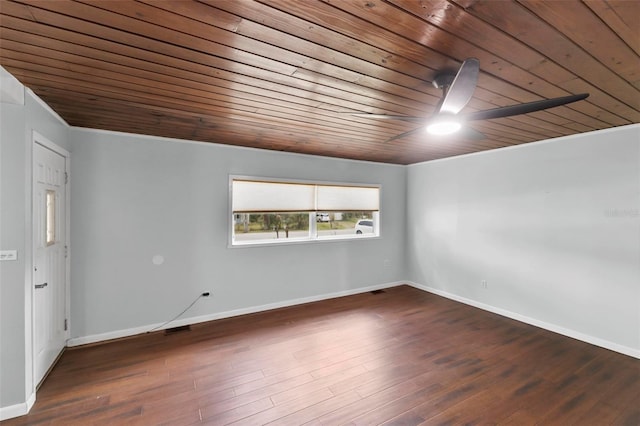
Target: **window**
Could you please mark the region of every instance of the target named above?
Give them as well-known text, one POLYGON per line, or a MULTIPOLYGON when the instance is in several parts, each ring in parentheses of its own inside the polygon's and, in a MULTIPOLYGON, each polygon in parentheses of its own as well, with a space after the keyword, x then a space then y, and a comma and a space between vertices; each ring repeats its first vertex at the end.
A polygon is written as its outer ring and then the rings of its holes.
POLYGON ((379 197, 380 187, 376 185, 362 185, 315 183, 296 181, 281 181, 255 178, 231 177, 231 245, 242 245, 337 239, 362 238, 379 236, 379 197))
POLYGON ((291 240, 308 239, 309 235, 309 212, 253 212, 247 213, 235 214, 234 235, 234 242, 264 242, 270 240, 290 239, 291 240))
MULTIPOLYGON (((363 219, 368 219, 368 222, 371 224, 366 233, 369 236, 374 236, 373 217, 376 212, 366 211, 347 211, 343 212, 338 212, 324 213, 327 215, 326 220, 317 221, 317 234, 319 239, 326 238, 353 237, 359 237, 365 234, 359 226, 363 219)), ((316 217, 323 214, 319 212, 316 217)))
POLYGON ((46 216, 45 221, 45 242, 46 246, 49 246, 55 244, 56 238, 56 219, 55 217, 56 207, 55 203, 56 199, 55 195, 55 191, 51 190, 46 190, 45 201, 45 212, 46 216))

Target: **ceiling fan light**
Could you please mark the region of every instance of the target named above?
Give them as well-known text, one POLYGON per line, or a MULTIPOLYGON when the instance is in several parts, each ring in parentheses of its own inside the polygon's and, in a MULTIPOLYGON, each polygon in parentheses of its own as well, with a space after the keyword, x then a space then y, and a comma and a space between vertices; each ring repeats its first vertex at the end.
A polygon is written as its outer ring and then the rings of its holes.
POLYGON ((452 134, 460 130, 462 126, 461 122, 453 118, 448 117, 435 120, 428 124, 426 129, 429 134, 434 135, 447 135, 452 134))

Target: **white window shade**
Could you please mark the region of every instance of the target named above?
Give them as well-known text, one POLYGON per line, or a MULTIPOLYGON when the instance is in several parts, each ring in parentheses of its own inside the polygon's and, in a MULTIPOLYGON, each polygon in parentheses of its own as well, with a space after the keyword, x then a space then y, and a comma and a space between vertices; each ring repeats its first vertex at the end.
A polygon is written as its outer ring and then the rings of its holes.
POLYGON ((379 211, 379 188, 341 185, 329 185, 305 183, 257 181, 234 179, 232 183, 232 209, 234 213, 269 212, 291 212, 334 211, 340 212, 351 211, 379 211))
POLYGON ((337 186, 321 185, 317 185, 317 202, 316 207, 317 211, 379 211, 379 188, 375 187, 337 186))
POLYGON ((303 184, 271 182, 234 180, 232 189, 233 193, 232 202, 232 206, 233 212, 243 213, 244 212, 282 212, 311 211, 315 210, 315 186, 303 184))

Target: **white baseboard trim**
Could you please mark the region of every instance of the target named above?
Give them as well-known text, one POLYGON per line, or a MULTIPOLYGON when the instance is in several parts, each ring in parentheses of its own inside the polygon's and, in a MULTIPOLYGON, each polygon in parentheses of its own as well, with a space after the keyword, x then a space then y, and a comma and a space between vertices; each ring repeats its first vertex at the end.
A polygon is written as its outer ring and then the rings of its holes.
POLYGON ((393 287, 407 284, 407 281, 398 281, 336 292, 278 302, 262 305, 215 313, 201 316, 179 319, 161 327, 162 323, 146 325, 132 328, 97 334, 72 338, 67 341, 67 347, 72 347, 106 341, 145 333, 157 327, 160 327, 155 331, 170 328, 194 324, 260 312, 307 303, 364 293, 371 291, 393 287))
POLYGON ((470 299, 451 293, 413 282, 407 281, 406 283, 418 289, 469 305, 525 323, 544 329, 572 338, 594 345, 640 359, 640 350, 625 346, 566 328, 529 317, 500 308, 470 299))
POLYGON ((4 407, 0 407, 0 421, 2 421, 10 419, 28 414, 28 413, 35 403, 36 397, 35 391, 27 400, 26 402, 4 407))

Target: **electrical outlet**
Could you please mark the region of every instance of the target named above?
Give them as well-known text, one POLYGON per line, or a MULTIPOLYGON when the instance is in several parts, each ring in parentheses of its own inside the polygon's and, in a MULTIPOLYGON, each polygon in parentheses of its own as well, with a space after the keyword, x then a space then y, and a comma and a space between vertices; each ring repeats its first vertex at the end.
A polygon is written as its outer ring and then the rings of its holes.
POLYGON ((384 266, 385 268, 389 268, 391 264, 391 261, 389 259, 385 259, 384 262, 384 266))
POLYGON ((486 280, 482 280, 481 283, 481 287, 484 289, 488 289, 487 281, 486 280))

